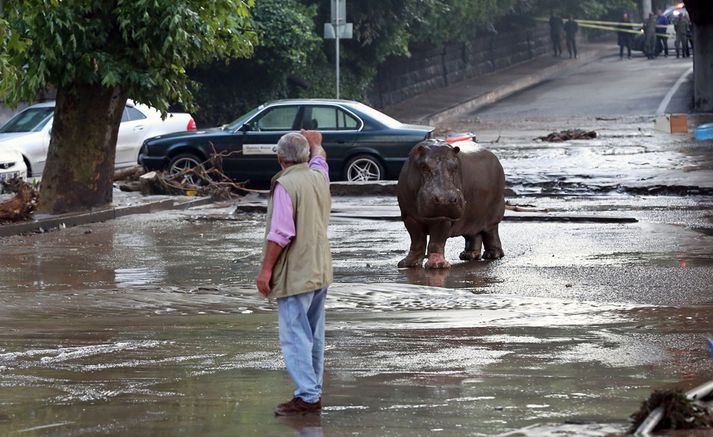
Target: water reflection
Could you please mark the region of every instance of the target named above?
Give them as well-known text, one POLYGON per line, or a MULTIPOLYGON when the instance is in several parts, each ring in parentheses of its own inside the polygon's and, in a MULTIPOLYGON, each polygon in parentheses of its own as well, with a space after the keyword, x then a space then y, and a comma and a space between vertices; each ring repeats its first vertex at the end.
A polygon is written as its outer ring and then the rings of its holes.
POLYGON ((111 258, 114 248, 113 233, 103 230, 90 234, 67 229, 62 235, 43 234, 30 238, 18 237, 4 241, 2 253, 0 253, 0 291, 16 291, 26 289, 42 291, 68 290, 92 287, 113 287, 115 283, 114 268, 105 265, 105 261, 111 258), (16 239, 18 243, 12 244, 16 239))
POLYGON ((492 268, 497 265, 497 261, 493 262, 487 261, 472 261, 468 262, 453 262, 451 269, 435 269, 413 268, 399 270, 407 282, 414 285, 420 285, 432 287, 470 289, 479 289, 486 288, 499 281, 497 277, 493 273, 492 268))
POLYGON ((322 420, 321 415, 307 415, 305 416, 283 416, 277 417, 278 422, 282 423, 295 430, 295 437, 323 437, 322 420))

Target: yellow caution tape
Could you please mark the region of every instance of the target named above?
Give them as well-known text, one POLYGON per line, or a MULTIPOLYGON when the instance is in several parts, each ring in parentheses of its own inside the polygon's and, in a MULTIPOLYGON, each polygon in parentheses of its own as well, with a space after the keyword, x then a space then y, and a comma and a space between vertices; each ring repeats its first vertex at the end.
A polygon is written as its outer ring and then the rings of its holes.
MULTIPOLYGON (((642 27, 644 23, 625 22, 621 22, 605 21, 595 20, 575 19, 574 21, 581 25, 586 24, 601 25, 620 26, 624 27, 631 26, 642 27)), ((542 17, 535 18, 537 21, 548 22, 550 18, 542 17)), ((656 25, 656 27, 661 28, 666 28, 670 25, 656 25)))
POLYGON ((580 24, 580 27, 597 29, 614 31, 616 32, 620 32, 636 34, 640 34, 643 32, 642 30, 626 29, 611 27, 607 26, 603 26, 591 24, 580 24))
POLYGON ((626 22, 622 22, 604 21, 590 20, 578 19, 574 21, 576 21, 579 23, 597 24, 602 25, 623 25, 640 26, 644 25, 642 23, 626 22))

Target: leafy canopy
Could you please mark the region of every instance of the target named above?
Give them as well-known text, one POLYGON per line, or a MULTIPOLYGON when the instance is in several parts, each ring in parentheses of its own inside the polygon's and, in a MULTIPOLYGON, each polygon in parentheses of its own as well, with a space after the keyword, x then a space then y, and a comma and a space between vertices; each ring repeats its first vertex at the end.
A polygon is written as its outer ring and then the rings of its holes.
POLYGON ((249 57, 257 40, 249 12, 255 0, 26 0, 6 4, 4 14, 6 21, 0 28, 0 93, 10 104, 32 100, 41 92, 50 87, 72 90, 75 85, 101 85, 108 88, 118 87, 131 97, 166 112, 171 101, 192 109, 191 83, 186 73, 186 68, 223 58, 249 57))

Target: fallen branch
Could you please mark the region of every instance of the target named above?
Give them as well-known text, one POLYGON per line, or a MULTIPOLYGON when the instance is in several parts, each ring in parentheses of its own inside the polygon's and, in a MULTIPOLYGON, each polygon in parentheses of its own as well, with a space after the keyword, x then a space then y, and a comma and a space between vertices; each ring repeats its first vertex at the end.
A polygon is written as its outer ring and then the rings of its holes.
POLYGON ((639 434, 647 435, 655 430, 670 429, 685 429, 708 428, 713 427, 713 418, 706 407, 693 399, 681 390, 655 390, 647 400, 643 402, 639 410, 631 416, 633 420, 630 432, 639 434))
POLYGON ((535 139, 548 142, 560 142, 572 140, 584 140, 593 139, 597 137, 597 133, 594 131, 586 131, 579 129, 571 129, 558 132, 554 132, 544 136, 535 139))
POLYGON ((14 197, 4 202, 0 203, 0 223, 5 222, 12 222, 23 221, 31 219, 33 213, 36 208, 39 201, 39 192, 33 188, 33 186, 28 183, 18 178, 14 178, 2 183, 3 190, 16 193, 14 197))
POLYGON ((548 212, 548 210, 546 209, 535 208, 530 205, 516 205, 512 204, 507 200, 505 204, 505 209, 516 212, 548 212))
MULTIPOLYGON (((227 200, 233 198, 240 197, 240 192, 250 192, 263 193, 267 191, 246 188, 247 181, 243 182, 236 182, 225 174, 222 169, 223 159, 243 152, 242 151, 222 152, 217 152, 215 148, 211 143, 213 152, 207 160, 192 168, 185 169, 172 175, 164 172, 150 172, 140 177, 140 189, 145 194, 164 194, 209 196, 218 200, 227 200)), ((124 188, 131 189, 135 188, 126 184, 124 188)))
POLYGON ((113 177, 113 181, 137 181, 141 175, 145 174, 145 169, 141 165, 136 165, 128 168, 115 171, 113 177))

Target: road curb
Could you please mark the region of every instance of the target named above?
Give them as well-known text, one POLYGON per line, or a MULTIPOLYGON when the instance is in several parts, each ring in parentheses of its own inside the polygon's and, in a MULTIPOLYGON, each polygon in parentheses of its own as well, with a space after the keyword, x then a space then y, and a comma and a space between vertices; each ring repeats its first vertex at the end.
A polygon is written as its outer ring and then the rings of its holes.
POLYGON ((330 182, 330 192, 332 196, 396 196, 397 181, 383 180, 385 181, 359 182, 330 182))
POLYGON ((100 208, 95 210, 78 213, 36 217, 34 221, 0 225, 0 238, 22 234, 46 231, 63 227, 69 227, 105 221, 129 215, 149 213, 172 209, 186 209, 191 207, 204 205, 212 202, 211 197, 202 197, 185 201, 170 198, 149 202, 139 205, 100 208))
POLYGON ((585 65, 602 58, 611 55, 611 50, 607 49, 598 49, 590 52, 584 53, 577 59, 571 59, 563 62, 543 69, 535 73, 526 76, 509 84, 498 87, 486 93, 454 105, 444 110, 433 113, 423 118, 420 122, 430 125, 434 125, 444 121, 461 115, 465 113, 474 111, 483 107, 497 102, 511 95, 544 82, 557 74, 574 67, 585 65))

